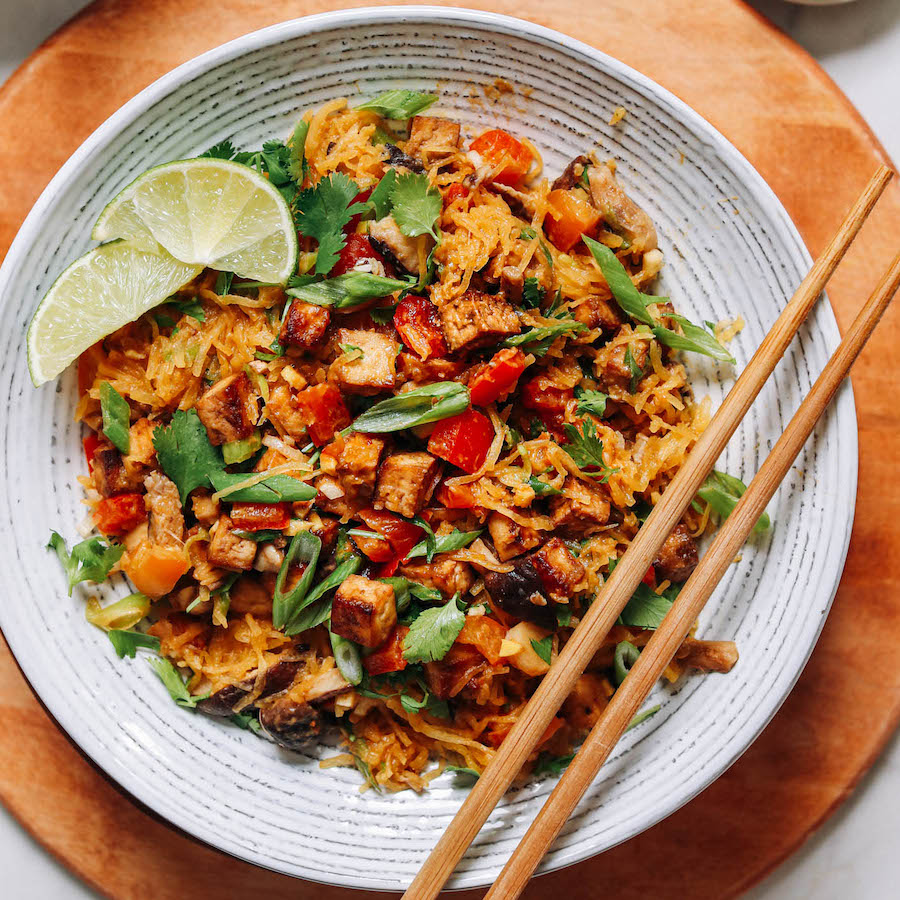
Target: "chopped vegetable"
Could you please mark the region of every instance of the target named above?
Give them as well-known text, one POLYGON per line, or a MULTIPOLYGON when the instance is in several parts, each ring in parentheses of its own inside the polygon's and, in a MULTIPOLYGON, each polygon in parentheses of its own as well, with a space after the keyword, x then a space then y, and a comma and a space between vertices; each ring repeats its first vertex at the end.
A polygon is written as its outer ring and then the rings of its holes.
POLYGON ((437 95, 417 92, 404 89, 397 89, 387 91, 355 108, 370 111, 388 119, 405 120, 419 114, 430 107, 438 99, 437 95))
POLYGON ((334 571, 321 582, 310 590, 302 602, 302 607, 295 615, 285 628, 285 633, 289 635, 299 634, 328 620, 331 609, 331 598, 324 596, 339 586, 348 576, 357 572, 361 564, 360 557, 353 556, 340 563, 334 571))
POLYGON ((403 655, 403 643, 410 627, 398 624, 382 646, 363 658, 363 665, 367 673, 371 676, 375 676, 404 670, 408 664, 403 655))
POLYGON ((250 459, 253 455, 259 451, 262 445, 261 438, 261 432, 256 428, 249 438, 223 443, 222 448, 223 458, 226 465, 236 464, 250 459))
POLYGON ((151 635, 128 630, 111 629, 107 634, 114 648, 117 655, 120 659, 126 657, 135 658, 137 649, 142 648, 148 649, 158 652, 160 648, 160 639, 151 635))
MULTIPOLYGON (((450 534, 436 536, 433 549, 434 554, 450 552, 466 547, 479 537, 482 532, 478 531, 465 532, 455 529, 450 534)), ((411 549, 406 558, 411 559, 428 555, 428 542, 422 541, 411 549)))
POLYGON ((475 472, 483 465, 495 436, 494 427, 486 416, 472 409, 468 409, 464 412, 442 421, 436 426, 429 439, 428 451, 471 474, 475 472))
POLYGON ((283 474, 269 475, 255 483, 245 487, 236 487, 247 482, 249 477, 259 477, 240 473, 229 473, 221 471, 212 473, 210 479, 215 491, 231 502, 235 501, 267 504, 310 500, 316 497, 317 492, 314 487, 294 477, 283 474))
POLYGON ((289 295, 310 303, 342 309, 359 305, 372 299, 386 296, 409 286, 409 282, 358 271, 352 271, 324 281, 311 283, 302 287, 292 288, 287 291, 289 295))
POLYGON ((84 581, 88 581, 98 584, 106 580, 111 570, 118 562, 125 550, 124 544, 105 544, 99 537, 91 538, 74 545, 69 554, 65 541, 57 532, 53 531, 47 547, 55 551, 68 578, 68 592, 71 596, 73 586, 84 581))
POLYGON ((548 237, 555 246, 563 252, 567 252, 580 241, 583 235, 595 229, 602 215, 585 197, 581 190, 552 190, 547 197, 548 213, 544 225, 548 237))
POLYGON ((469 405, 469 395, 465 386, 455 382, 440 382, 407 391, 375 404, 355 420, 352 425, 353 430, 370 433, 382 433, 404 430, 455 416, 469 405))
POLYGON ((276 628, 285 628, 303 608, 305 598, 314 577, 317 562, 321 551, 322 543, 318 537, 307 531, 301 531, 292 539, 278 573, 273 598, 272 615, 273 623, 276 628), (301 563, 304 567, 302 577, 287 594, 283 591, 290 568, 301 563))
POLYGON ((591 414, 602 419, 606 412, 606 403, 609 398, 608 395, 600 391, 590 390, 585 390, 577 386, 574 392, 578 403, 576 407, 576 412, 583 415, 587 414, 591 414))
POLYGON ((362 681, 363 673, 362 658, 357 644, 329 631, 331 645, 337 667, 346 680, 353 685, 357 685, 362 681))
POLYGON ((638 726, 644 721, 656 714, 662 706, 658 704, 653 707, 647 709, 635 715, 624 731, 627 732, 638 726))
POLYGON ((526 356, 519 349, 504 349, 499 351, 483 369, 476 373, 469 386, 472 405, 485 406, 496 401, 513 389, 526 366, 526 356))
POLYGON ((231 507, 230 516, 233 526, 238 529, 244 529, 251 532, 258 532, 264 530, 271 530, 275 535, 280 534, 289 523, 291 518, 291 506, 288 502, 268 503, 236 502, 231 507))
POLYGON ((393 323, 403 343, 424 361, 430 358, 444 356, 448 351, 437 308, 431 301, 423 297, 407 296, 399 303, 394 312, 393 323))
POLYGON ((412 623, 410 629, 403 642, 403 658, 411 663, 435 662, 443 658, 448 652, 462 629, 466 617, 458 605, 459 594, 443 606, 426 609, 420 613, 412 623))
POLYGON ((618 469, 610 467, 605 463, 603 456, 603 443, 598 438, 595 424, 590 420, 583 420, 580 429, 568 424, 563 427, 570 444, 565 447, 574 462, 591 477, 600 477, 600 483, 605 483, 618 469))
POLYGON ((660 342, 674 349, 700 353, 716 359, 734 364, 736 360, 719 342, 715 336, 702 327, 695 325, 683 316, 669 313, 669 317, 680 325, 683 333, 679 334, 669 329, 658 326, 653 329, 653 333, 660 342))
POLYGON ((103 432, 110 441, 124 454, 128 454, 130 446, 130 407, 128 403, 113 387, 109 382, 103 381, 100 386, 100 397, 103 426, 103 432))
POLYGON ((300 390, 294 397, 294 402, 303 415, 310 439, 316 447, 320 447, 329 442, 338 431, 350 424, 351 418, 339 389, 329 381, 300 390))
POLYGON ((118 495, 100 500, 95 507, 92 518, 99 530, 106 535, 121 535, 127 533, 147 519, 147 514, 143 494, 133 493, 118 495))
POLYGON ((640 651, 635 645, 628 641, 621 641, 616 646, 614 654, 614 677, 617 685, 621 685, 625 678, 628 672, 635 663, 640 655, 640 651))
POLYGON ((139 622, 150 612, 151 602, 149 598, 140 593, 133 593, 105 607, 101 607, 98 600, 92 597, 87 602, 85 614, 87 621, 97 627, 107 630, 114 629, 118 630, 131 628, 139 622))
MULTIPOLYGON (((704 482, 698 492, 698 496, 710 505, 714 512, 723 520, 729 516, 747 489, 746 485, 738 478, 721 471, 713 470, 704 482)), ((760 533, 770 528, 771 524, 770 516, 764 512, 760 517, 753 529, 755 533, 760 533)))
POLYGON ((220 451, 211 445, 206 429, 201 422, 195 409, 187 411, 176 410, 169 426, 158 426, 153 433, 153 442, 160 465, 165 473, 177 485, 182 505, 191 491, 210 484, 210 474, 223 470, 224 464, 220 451))
POLYGON ((438 241, 435 224, 442 211, 442 199, 439 191, 430 185, 425 175, 414 173, 405 173, 397 176, 390 194, 392 210, 391 214, 403 234, 412 237, 427 234, 438 241))
POLYGON ((513 186, 518 184, 528 172, 532 162, 532 152, 521 142, 505 131, 498 129, 492 129, 483 133, 470 144, 471 149, 480 155, 493 169, 491 178, 494 182, 513 186))
POLYGON ((144 541, 125 559, 122 569, 139 591, 154 599, 161 597, 173 590, 177 582, 191 567, 182 547, 167 547, 144 541))
POLYGON ((163 658, 151 658, 149 662, 154 671, 160 679, 174 701, 180 706, 193 709, 202 700, 209 695, 199 695, 195 696, 190 694, 181 675, 172 662, 163 658))

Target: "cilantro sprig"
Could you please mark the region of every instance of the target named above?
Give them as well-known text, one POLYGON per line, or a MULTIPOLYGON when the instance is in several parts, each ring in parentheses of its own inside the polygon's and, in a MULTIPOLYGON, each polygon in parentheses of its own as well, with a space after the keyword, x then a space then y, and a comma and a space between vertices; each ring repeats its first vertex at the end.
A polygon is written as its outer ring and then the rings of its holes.
POLYGON ((183 505, 192 490, 210 485, 210 475, 223 471, 224 463, 221 451, 211 445, 207 432, 196 411, 192 409, 188 411, 177 410, 168 426, 158 426, 153 433, 153 442, 161 468, 176 485, 183 505))
POLYGON ((442 199, 439 191, 430 185, 425 174, 405 173, 396 177, 390 193, 391 213, 402 233, 410 237, 429 234, 437 241, 439 236, 434 226, 442 210, 442 199))
POLYGON ((128 454, 130 447, 130 407, 127 401, 109 382, 105 381, 100 384, 100 398, 103 427, 103 433, 121 453, 128 454))
POLYGON ((410 663, 423 663, 440 661, 447 654, 461 631, 465 621, 465 614, 459 606, 459 592, 443 606, 426 609, 415 618, 403 642, 403 658, 410 663))
POLYGON ((583 470, 591 470, 595 469, 599 471, 585 471, 588 476, 600 478, 600 483, 606 483, 610 476, 620 470, 607 465, 603 456, 603 442, 598 438, 595 424, 590 420, 583 420, 580 428, 570 424, 564 425, 564 431, 569 442, 565 448, 572 460, 583 470))
POLYGON ((55 551, 68 578, 68 592, 70 596, 76 584, 87 581, 97 584, 104 582, 112 569, 124 553, 125 547, 121 544, 106 544, 100 537, 94 537, 74 545, 70 553, 63 537, 53 530, 47 548, 55 551))

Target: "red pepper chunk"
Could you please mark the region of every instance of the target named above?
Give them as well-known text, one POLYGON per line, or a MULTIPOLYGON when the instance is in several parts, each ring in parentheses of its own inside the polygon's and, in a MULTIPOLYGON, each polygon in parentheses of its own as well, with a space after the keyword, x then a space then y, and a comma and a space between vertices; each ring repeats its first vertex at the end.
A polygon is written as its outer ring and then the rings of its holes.
POLYGON ((562 252, 567 252, 581 239, 582 235, 593 230, 601 218, 600 212, 587 201, 583 192, 576 190, 558 190, 550 191, 547 197, 548 212, 544 222, 544 228, 551 242, 562 252))
POLYGON ((372 676, 401 671, 406 668, 408 663, 403 656, 403 642, 409 630, 409 626, 397 625, 384 643, 374 652, 363 658, 363 664, 368 674, 372 676))
POLYGON ((520 182, 530 168, 532 161, 532 153, 525 145, 503 130, 495 129, 483 133, 471 143, 470 148, 481 156, 495 171, 492 181, 513 186, 520 182))
POLYGON ((484 462, 495 436, 494 428, 487 417, 472 408, 460 414, 438 422, 429 439, 428 451, 471 474, 478 470, 484 462))
POLYGON ((335 385, 328 383, 323 383, 302 390, 295 395, 295 403, 305 418, 309 437, 316 446, 322 446, 332 439, 337 432, 350 424, 352 420, 343 400, 341 393, 335 385))
POLYGON ((418 296, 408 296, 398 305, 393 318, 394 325, 403 343, 417 354, 422 361, 446 355, 447 347, 437 307, 429 300, 418 296))
POLYGON ((642 582, 654 588, 656 587, 656 577, 655 568, 652 566, 650 566, 642 579, 642 582))
MULTIPOLYGON (((368 527, 382 536, 387 543, 386 554, 377 558, 370 553, 365 551, 369 558, 376 562, 386 562, 392 558, 403 559, 418 542, 423 539, 425 533, 422 528, 400 517, 384 511, 368 508, 360 511, 355 515, 368 527)), ((372 544, 377 543, 373 539, 369 539, 372 544)), ((385 541, 379 541, 380 545, 385 541)))
POLYGON ((563 436, 564 416, 567 404, 574 396, 572 389, 562 389, 547 385, 547 379, 542 376, 538 376, 524 384, 521 394, 523 407, 536 412, 548 431, 560 440, 563 436))
POLYGON ((526 366, 526 355, 518 349, 507 348, 498 352, 486 366, 474 376, 469 386, 472 405, 484 406, 490 404, 513 389, 526 366))
POLYGON ((231 507, 230 517, 236 529, 248 531, 273 530, 283 530, 289 524, 291 516, 291 504, 285 502, 271 504, 247 502, 234 502, 231 507))
POLYGON ((347 236, 345 244, 341 251, 337 262, 329 273, 329 277, 335 277, 346 273, 354 269, 361 263, 365 261, 375 261, 385 267, 386 274, 393 275, 393 270, 387 272, 388 267, 382 255, 375 250, 367 236, 353 233, 347 236))
POLYGON ((465 198, 470 194, 470 189, 461 183, 454 183, 447 189, 443 195, 443 202, 445 207, 450 205, 458 199, 465 198))
POLYGON ((115 496, 101 500, 97 505, 93 514, 94 521, 98 529, 106 535, 118 535, 127 533, 145 521, 147 516, 143 495, 136 493, 128 493, 115 496))

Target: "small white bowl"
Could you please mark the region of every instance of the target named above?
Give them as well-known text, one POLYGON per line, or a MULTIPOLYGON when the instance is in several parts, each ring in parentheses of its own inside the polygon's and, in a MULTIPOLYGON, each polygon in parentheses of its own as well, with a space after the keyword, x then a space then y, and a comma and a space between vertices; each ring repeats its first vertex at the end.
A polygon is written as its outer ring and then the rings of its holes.
MULTIPOLYGON (((731 346, 742 367, 808 268, 810 257, 780 202, 736 149, 686 105, 639 73, 576 40, 526 22, 476 11, 409 7, 350 10, 292 21, 242 37, 177 68, 130 101, 87 140, 47 187, 17 237, 0 272, 0 379, 6 400, 0 446, 7 483, 0 497, 0 566, 4 574, 0 625, 26 676, 57 721, 92 759, 141 802, 197 838, 261 866, 309 879, 361 888, 401 889, 410 881, 467 791, 445 775, 425 795, 360 793, 356 771, 320 768, 313 758, 284 752, 238 728, 175 707, 144 659, 119 661, 106 638, 83 619, 84 595, 67 598, 62 572, 45 547, 51 528, 77 540, 75 525, 85 515, 76 476, 84 472, 79 427, 71 421, 77 390, 71 370, 55 385, 32 389, 25 366, 24 329, 39 299, 63 266, 90 247, 89 232, 104 203, 137 174, 159 162, 191 156, 227 137, 248 148, 273 135, 285 135, 301 111, 343 94, 358 97, 401 86, 440 92, 440 110, 477 128, 496 123, 535 140, 551 173, 596 144, 620 162, 620 180, 656 222, 667 259, 661 288, 694 321, 743 315, 747 326, 731 346), (516 88, 494 100, 487 89, 500 77, 516 88), (607 123, 619 105, 628 113, 616 127, 607 123)), ((720 775, 750 744, 785 698, 811 652, 838 583, 850 534, 856 486, 856 431, 852 394, 845 387, 771 506, 774 531, 748 545, 701 616, 700 636, 738 640, 742 659, 730 675, 691 676, 653 693, 662 711, 626 736, 544 862, 544 870, 582 860, 634 835, 670 814, 720 775)), ((719 467, 749 480, 839 338, 829 303, 821 302, 736 435, 719 467)), ((498 807, 453 879, 454 888, 489 884, 555 783, 546 776, 513 790, 498 807)), ((733 380, 732 368, 692 358, 688 362, 698 397, 708 392, 716 403, 733 380)), ((121 582, 103 592, 125 593, 121 582)))

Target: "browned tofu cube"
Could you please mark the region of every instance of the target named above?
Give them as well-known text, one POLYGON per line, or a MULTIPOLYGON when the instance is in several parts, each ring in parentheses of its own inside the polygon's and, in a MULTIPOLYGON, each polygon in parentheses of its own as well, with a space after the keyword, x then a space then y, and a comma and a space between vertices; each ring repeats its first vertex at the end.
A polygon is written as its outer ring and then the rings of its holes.
POLYGON ((334 441, 325 447, 320 457, 320 466, 325 473, 336 477, 346 496, 355 499, 370 499, 374 492, 378 467, 386 443, 384 439, 377 436, 359 432, 355 432, 346 437, 337 436, 334 441))
POLYGON ((450 559, 437 557, 431 563, 423 562, 409 563, 400 567, 399 573, 409 579, 425 586, 439 590, 445 599, 449 599, 458 592, 464 595, 470 590, 475 581, 475 575, 472 569, 468 564, 450 559))
POLYGON ((441 358, 433 358, 423 361, 414 353, 401 351, 398 357, 398 366, 400 374, 403 380, 417 384, 430 384, 436 381, 445 381, 454 379, 463 373, 466 366, 464 361, 441 358))
POLYGON ((339 479, 332 475, 323 474, 317 478, 314 483, 318 493, 315 504, 319 510, 338 516, 342 522, 346 522, 370 502, 367 498, 360 496, 351 496, 345 490, 339 479))
POLYGON ((329 368, 329 380, 334 381, 346 392, 360 394, 372 394, 393 388, 396 382, 396 358, 398 346, 389 336, 373 331, 340 328, 337 334, 337 344, 341 354, 329 368))
POLYGON ((468 350, 493 344, 520 332, 519 320, 513 308, 503 300, 478 291, 473 290, 443 305, 440 310, 443 329, 450 351, 468 350))
POLYGON ((113 446, 104 442, 99 445, 94 452, 92 477, 97 490, 105 497, 111 497, 119 494, 139 491, 142 480, 140 474, 130 474, 123 462, 123 458, 120 452, 113 446))
POLYGON ((615 384, 630 390, 633 379, 639 382, 639 378, 635 372, 642 371, 646 368, 649 354, 649 340, 640 340, 616 346, 603 365, 601 374, 607 383, 615 384), (629 349, 634 368, 630 366, 627 360, 629 349))
POLYGON ((571 597, 574 592, 575 587, 585 574, 584 567, 559 538, 553 538, 529 557, 546 591, 552 599, 563 599, 571 597))
POLYGON ((366 647, 375 648, 385 641, 398 621, 394 591, 390 585, 358 575, 350 575, 343 582, 336 592, 332 605, 331 618, 331 629, 333 633, 366 647))
POLYGON ((256 542, 244 539, 235 534, 235 530, 229 516, 221 515, 213 531, 207 554, 208 562, 213 566, 234 571, 246 571, 252 568, 257 548, 256 542))
POLYGON ((242 371, 240 374, 229 376, 213 385, 200 399, 196 405, 197 412, 208 433, 210 441, 215 446, 249 437, 255 426, 258 413, 248 376, 242 371))
POLYGON ((271 391, 269 399, 266 403, 266 410, 269 417, 277 421, 283 431, 295 439, 305 441, 307 437, 307 422, 301 410, 294 400, 291 390, 285 385, 280 385, 271 391))
POLYGON ((282 345, 310 349, 320 346, 324 342, 330 320, 330 312, 327 308, 295 299, 290 306, 279 333, 279 341, 282 345))
POLYGON ((608 493, 605 487, 584 482, 570 476, 566 478, 562 495, 553 497, 550 502, 551 516, 554 526, 576 533, 587 533, 607 523, 610 515, 610 502, 608 493))
POLYGON ((373 506, 377 509, 386 509, 408 518, 415 516, 429 501, 440 478, 442 465, 440 461, 426 452, 396 453, 387 457, 379 470, 375 496, 373 506))
POLYGON ((624 317, 610 299, 597 296, 588 296, 574 309, 574 318, 591 329, 598 328, 605 332, 614 332, 624 321, 624 317))
POLYGON ((499 559, 504 561, 521 554, 539 545, 542 539, 541 533, 533 528, 522 526, 498 512, 492 512, 488 519, 487 526, 499 559))
MULTIPOLYGON (((418 245, 418 238, 408 236, 403 233, 392 216, 387 216, 369 224, 369 238, 373 246, 389 261, 410 274, 420 275, 420 259, 418 245)), ((428 239, 427 253, 431 250, 434 240, 428 239)))
POLYGON ((446 119, 428 116, 414 116, 410 124, 410 134, 404 151, 410 155, 427 156, 433 158, 450 155, 458 149, 461 128, 459 123, 446 119))
POLYGON ((662 580, 668 580, 679 583, 686 581, 698 564, 698 549, 695 541, 686 525, 679 523, 664 542, 654 563, 658 578, 662 580))

